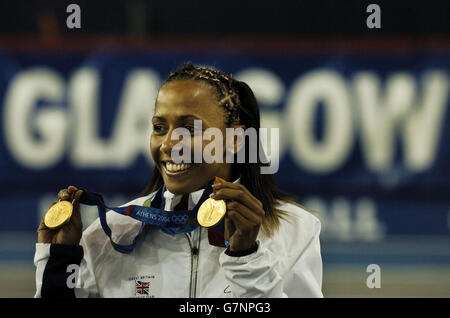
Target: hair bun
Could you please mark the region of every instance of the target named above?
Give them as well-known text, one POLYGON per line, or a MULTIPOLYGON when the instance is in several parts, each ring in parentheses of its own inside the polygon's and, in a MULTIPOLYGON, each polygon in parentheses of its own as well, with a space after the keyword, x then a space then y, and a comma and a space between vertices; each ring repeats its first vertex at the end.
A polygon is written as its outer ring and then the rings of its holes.
POLYGON ((195 66, 190 62, 185 62, 176 69, 176 72, 180 72, 193 71, 195 70, 195 66))

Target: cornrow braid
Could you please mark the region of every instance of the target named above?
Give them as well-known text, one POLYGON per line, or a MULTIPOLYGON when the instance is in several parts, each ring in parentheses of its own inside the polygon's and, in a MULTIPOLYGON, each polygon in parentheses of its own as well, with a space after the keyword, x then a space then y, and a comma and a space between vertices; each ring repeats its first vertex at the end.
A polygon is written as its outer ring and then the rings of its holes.
POLYGON ((212 68, 199 66, 195 66, 191 63, 187 62, 178 67, 175 72, 171 73, 165 82, 165 83, 177 80, 185 80, 189 79, 196 80, 201 80, 206 82, 215 88, 218 94, 219 104, 225 109, 227 116, 226 121, 227 125, 240 122, 240 114, 241 106, 238 93, 234 84, 235 80, 230 76, 218 70, 212 68))

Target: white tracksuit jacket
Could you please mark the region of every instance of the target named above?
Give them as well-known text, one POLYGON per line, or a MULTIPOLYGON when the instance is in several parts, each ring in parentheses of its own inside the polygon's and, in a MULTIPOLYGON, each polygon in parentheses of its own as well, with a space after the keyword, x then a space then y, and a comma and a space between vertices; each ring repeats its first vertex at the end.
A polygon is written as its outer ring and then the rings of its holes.
MULTIPOLYGON (((283 203, 277 207, 289 213, 287 220, 282 220, 279 230, 270 238, 266 238, 261 231, 258 237, 258 249, 251 254, 239 257, 226 255, 225 248, 209 245, 207 229, 200 227, 188 234, 170 235, 153 226, 147 226, 131 254, 123 254, 115 251, 97 219, 83 233, 79 249, 80 261, 78 284, 71 292, 77 297, 265 297, 324 297, 321 290, 322 276, 322 263, 319 238, 320 228, 320 221, 309 212, 289 203, 283 203)), ((62 280, 59 285, 65 284, 69 274, 75 272, 65 270, 69 264, 54 263, 54 259, 59 259, 51 244, 37 243, 34 261, 36 266, 36 297, 45 296, 40 289, 54 290, 53 295, 62 295, 55 286, 55 280, 62 280), (57 279, 49 277, 58 265, 60 271, 68 273, 57 279)), ((107 220, 112 232, 113 240, 120 244, 130 244, 141 226, 141 222, 110 210, 107 214, 107 220)), ((165 199, 165 209, 170 211, 180 202, 181 196, 166 191, 164 195, 165 199)), ((204 190, 200 190, 189 194, 189 209, 193 208, 200 198, 204 190)), ((153 195, 149 195, 134 200, 126 204, 143 205, 153 195)), ((63 255, 72 247, 63 246, 63 255)))

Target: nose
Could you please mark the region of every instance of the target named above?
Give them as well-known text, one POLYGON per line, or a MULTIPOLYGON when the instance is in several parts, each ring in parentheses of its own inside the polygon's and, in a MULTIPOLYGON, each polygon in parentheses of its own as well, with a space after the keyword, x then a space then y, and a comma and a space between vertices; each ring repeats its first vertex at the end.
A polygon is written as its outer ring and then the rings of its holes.
POLYGON ((164 137, 160 146, 160 151, 170 157, 174 151, 178 154, 182 153, 183 146, 185 143, 189 144, 190 140, 190 135, 184 135, 179 133, 181 132, 176 129, 170 129, 166 135, 164 137), (182 138, 182 142, 180 142, 180 138, 182 138))
POLYGON ((160 146, 160 151, 170 156, 174 143, 173 139, 172 141, 171 138, 171 132, 167 134, 166 135, 162 142, 160 146))

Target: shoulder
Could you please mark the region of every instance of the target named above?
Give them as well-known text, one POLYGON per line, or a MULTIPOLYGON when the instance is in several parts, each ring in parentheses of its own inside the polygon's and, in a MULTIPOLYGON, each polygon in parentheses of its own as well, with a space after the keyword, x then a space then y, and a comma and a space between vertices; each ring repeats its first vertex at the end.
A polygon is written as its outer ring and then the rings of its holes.
POLYGON ((296 251, 300 253, 313 242, 312 241, 317 240, 320 234, 321 226, 320 221, 313 211, 301 206, 289 202, 279 201, 275 209, 281 210, 283 213, 280 218, 280 225, 278 229, 271 238, 266 238, 265 241, 269 243, 274 248, 285 250, 287 253, 296 251))
POLYGON ((280 220, 280 225, 276 232, 270 237, 263 235, 259 236, 261 245, 268 249, 279 261, 278 264, 280 273, 286 273, 308 253, 305 252, 310 249, 320 251, 320 243, 319 238, 321 226, 319 219, 315 216, 313 212, 304 207, 288 202, 283 201, 278 203, 276 208, 284 212, 280 220))
POLYGON ((275 207, 279 210, 286 212, 281 221, 281 227, 289 227, 289 225, 294 228, 300 228, 306 232, 313 232, 310 234, 316 234, 316 232, 320 231, 321 223, 317 216, 317 212, 311 210, 306 207, 289 202, 283 201, 279 201, 278 205, 275 207))
MULTIPOLYGON (((130 244, 139 231, 142 223, 130 217, 122 215, 111 210, 107 212, 106 217, 108 225, 111 229, 112 233, 112 239, 119 244, 130 244)), ((109 245, 109 239, 103 230, 98 217, 97 219, 83 231, 83 237, 82 235, 83 242, 88 243, 89 246, 99 245, 103 246, 106 241, 109 245)), ((143 205, 154 197, 154 193, 134 199, 124 204, 120 205, 122 207, 132 205, 143 205)))

